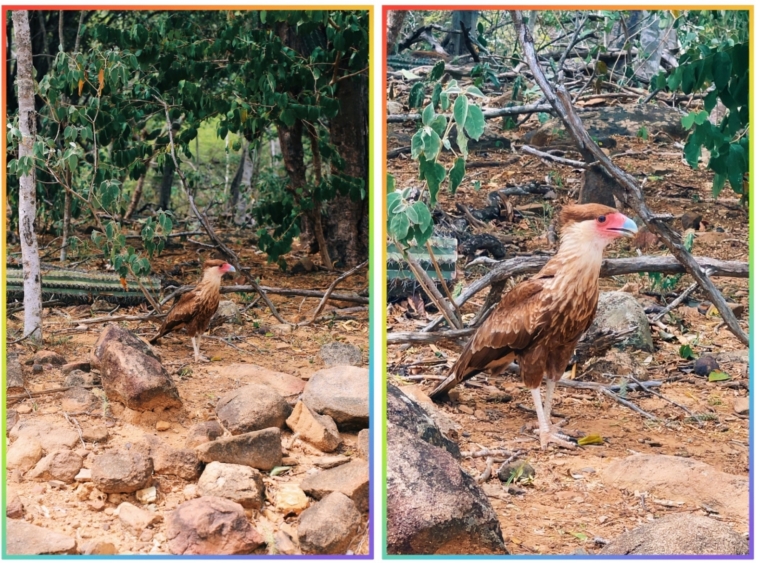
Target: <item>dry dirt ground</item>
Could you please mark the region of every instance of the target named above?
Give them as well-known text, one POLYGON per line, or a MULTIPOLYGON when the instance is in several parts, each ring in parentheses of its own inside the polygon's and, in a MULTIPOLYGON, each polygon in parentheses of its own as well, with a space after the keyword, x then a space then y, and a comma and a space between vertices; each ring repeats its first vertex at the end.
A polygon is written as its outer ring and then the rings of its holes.
MULTIPOLYGON (((200 350, 212 362, 195 364, 190 338, 180 332, 161 339, 156 348, 168 372, 172 375, 184 404, 182 411, 161 414, 128 412, 118 403, 104 403, 112 415, 104 419, 99 414, 69 416, 70 423, 63 416, 60 392, 7 403, 8 407, 20 411, 22 420, 38 417, 55 418, 62 424, 89 426, 106 425, 109 439, 101 444, 87 442, 84 447, 95 454, 137 443, 143 435, 155 435, 172 447, 182 448, 189 430, 195 423, 216 419, 215 406, 220 395, 247 383, 218 373, 226 366, 236 363, 251 363, 307 380, 325 365, 319 354, 322 345, 332 342, 350 343, 362 349, 362 366, 368 366, 369 321, 367 312, 354 312, 285 331, 261 301, 242 315, 241 324, 225 324, 211 332, 215 338, 230 337, 231 346, 220 340, 203 337, 200 350), (172 426, 168 431, 158 432, 155 427, 159 419, 168 419, 172 426)), ((93 511, 75 496, 76 484, 57 489, 47 483, 20 481, 9 473, 9 489, 17 493, 25 504, 28 521, 85 541, 89 538, 113 542, 118 553, 168 553, 161 528, 140 538, 124 531, 113 511, 120 502, 126 501, 141 506, 133 494, 111 495, 103 511, 93 511)), ((113 307, 106 304, 101 311, 90 305, 44 309, 45 349, 61 353, 68 361, 87 360, 104 324, 80 324, 80 320, 106 316, 113 307)), ((294 275, 283 273, 275 264, 266 264, 266 257, 248 245, 239 255, 241 264, 252 268, 262 286, 325 290, 338 274, 324 271, 294 275)), ((300 483, 319 458, 334 455, 358 457, 357 433, 341 433, 343 443, 336 452, 325 454, 298 440, 288 452, 292 467, 287 473, 264 478, 269 492, 286 482, 300 483)), ((293 537, 297 526, 297 517, 279 515, 268 501, 262 512, 245 510, 257 530, 271 543, 273 533, 283 530, 293 537)), ((161 275, 180 263, 211 258, 210 251, 188 243, 171 245, 153 264, 153 271, 161 275)), ((320 299, 270 295, 281 315, 290 323, 310 318, 320 299)), ((158 494, 157 508, 160 512, 171 510, 184 501, 183 488, 189 483, 173 476, 156 475, 158 494)), ((28 390, 34 392, 63 386, 64 377, 57 367, 34 375, 29 367, 24 367, 28 390)), ((360 292, 367 289, 366 272, 361 272, 340 283, 336 292, 360 292)), ((123 326, 144 338, 155 333, 158 323, 122 322, 123 326)), ((170 277, 186 284, 195 284, 199 276, 199 264, 183 266, 183 274, 170 277)), ((367 517, 365 513, 363 530, 349 548, 356 553, 368 553, 367 517)), ((26 342, 8 345, 8 353, 18 353, 22 364, 37 351, 26 342)), ((10 314, 7 326, 10 341, 22 328, 22 319, 10 314)), ((236 301, 242 308, 254 299, 254 295, 226 294, 221 298, 236 301)), ((126 307, 113 312, 112 316, 147 313, 144 307, 126 307)), ((325 312, 346 307, 357 307, 355 303, 329 301, 325 312)), ((297 248, 285 257, 290 265, 306 255, 297 248)), ((94 260, 81 267, 103 267, 102 261, 94 260)), ((293 435, 285 429, 283 442, 291 443, 293 435)), ((276 552, 272 543, 263 551, 276 552)), ((239 241, 229 234, 228 243, 239 241)), ((234 283, 226 277, 222 284, 234 283)))
MULTIPOLYGON (((687 372, 693 363, 679 357, 679 346, 688 342, 697 355, 747 349, 720 322, 720 317, 701 315, 696 306, 707 299, 699 289, 688 303, 677 308, 666 327, 678 340, 665 341, 653 330, 655 353, 632 351, 633 362, 646 368, 646 377, 666 382, 657 391, 706 421, 696 422, 688 413, 668 401, 639 392, 628 392, 627 398, 659 419, 653 422, 596 391, 559 388, 555 400, 554 416, 568 419, 568 428, 602 436, 605 444, 568 450, 539 450, 537 439, 524 426, 535 418, 530 394, 515 375, 473 379, 478 388, 458 386, 454 400, 442 404, 439 409, 461 426, 458 442, 463 453, 498 448, 526 450, 520 457, 536 468, 535 479, 519 486, 519 494, 511 494, 494 475, 484 486, 500 521, 507 548, 514 554, 568 554, 581 550, 596 554, 603 545, 593 538, 610 539, 649 520, 676 511, 706 514, 711 508, 688 502, 670 507, 602 483, 599 473, 613 460, 636 453, 684 456, 706 463, 725 473, 749 476, 749 419, 734 410, 735 403, 748 396, 748 368, 746 360, 720 364, 731 380, 717 383, 687 372), (491 402, 499 390, 513 397, 510 402, 491 402)), ((694 254, 727 260, 748 261, 748 214, 728 188, 716 202, 711 196, 712 174, 687 167, 677 148, 632 138, 617 138, 616 152, 648 152, 616 159, 617 164, 645 182, 645 200, 654 212, 674 214, 676 230, 682 231, 679 216, 693 210, 703 216, 703 226, 695 233, 694 254)), ((540 203, 549 212, 576 198, 581 174, 565 166, 549 165, 525 153, 491 149, 474 153, 468 162, 505 160, 516 154, 520 160, 509 165, 470 170, 455 196, 442 188, 439 205, 448 213, 459 217, 455 202, 482 209, 489 191, 535 181, 552 184, 559 199, 545 202, 540 196, 511 196, 514 207, 540 203), (482 183, 481 191, 474 190, 475 179, 482 183)), ((445 375, 461 350, 456 343, 444 341, 432 346, 388 347, 388 378, 396 385, 418 385, 427 392, 436 382, 419 377, 445 375)), ((545 235, 551 218, 540 210, 516 223, 489 224, 485 233, 518 236, 519 251, 553 250, 545 235)), ((437 315, 432 306, 421 316, 409 302, 401 301, 388 305, 388 332, 418 331, 437 315)), ((647 274, 634 274, 601 280, 602 291, 624 289, 643 301, 655 302, 647 274)), ((740 324, 748 331, 749 285, 746 279, 714 278, 716 285, 729 300, 744 305, 740 324)), ((420 186, 414 162, 405 157, 388 159, 388 172, 395 177, 397 187, 420 186)), ((474 477, 484 473, 486 457, 462 459, 463 469, 474 477)), ((635 256, 631 241, 618 241, 607 251, 607 257, 635 256)), ((465 321, 473 317, 485 300, 485 292, 470 300, 462 310, 465 321)), ((462 258, 457 264, 459 278, 467 285, 485 270, 465 270, 462 258)), ((738 519, 713 513, 742 534, 748 531, 747 518, 738 519)), ((667 298, 668 303, 693 281, 684 275, 667 298)), ((665 255, 666 249, 656 245, 643 250, 644 254, 665 255)), ((517 144, 523 131, 539 126, 529 124, 511 137, 517 144)), ((580 365, 576 379, 588 380, 580 365)), ((508 258, 518 249, 508 249, 508 258)))

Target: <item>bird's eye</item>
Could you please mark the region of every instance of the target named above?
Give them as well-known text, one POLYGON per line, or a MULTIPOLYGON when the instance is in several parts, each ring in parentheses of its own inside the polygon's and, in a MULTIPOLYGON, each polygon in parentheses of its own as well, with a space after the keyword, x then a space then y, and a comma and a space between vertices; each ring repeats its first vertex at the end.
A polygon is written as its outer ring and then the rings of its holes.
POLYGON ((597 220, 599 223, 604 223, 606 220, 606 216, 604 215, 602 215, 598 217, 597 220))

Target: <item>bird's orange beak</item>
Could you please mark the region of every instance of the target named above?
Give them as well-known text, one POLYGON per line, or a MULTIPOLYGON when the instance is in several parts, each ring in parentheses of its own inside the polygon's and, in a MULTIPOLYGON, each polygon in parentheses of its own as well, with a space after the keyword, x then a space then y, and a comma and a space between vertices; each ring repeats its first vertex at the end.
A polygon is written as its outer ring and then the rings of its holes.
POLYGON ((605 230, 616 234, 616 236, 620 236, 633 237, 638 231, 638 227, 634 221, 623 214, 619 213, 614 214, 609 216, 605 230))

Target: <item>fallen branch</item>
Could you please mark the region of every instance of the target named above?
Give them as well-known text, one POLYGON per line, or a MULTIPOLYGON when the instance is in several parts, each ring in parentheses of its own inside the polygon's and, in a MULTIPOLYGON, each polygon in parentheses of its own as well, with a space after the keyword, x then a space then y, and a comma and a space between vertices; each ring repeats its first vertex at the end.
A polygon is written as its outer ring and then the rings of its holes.
POLYGON ((540 151, 529 145, 523 145, 521 148, 522 151, 540 158, 551 160, 558 163, 568 165, 577 168, 587 168, 597 163, 590 164, 580 161, 564 158, 540 151))
MULTIPOLYGON (((318 290, 312 290, 285 288, 279 288, 264 286, 259 286, 265 293, 277 295, 316 298, 323 298, 325 293, 318 290)), ((329 300, 336 301, 341 301, 364 304, 369 304, 370 298, 355 294, 334 292, 329 296, 329 300)), ((258 293, 258 289, 251 285, 231 285, 221 287, 219 292, 223 294, 232 293, 258 293)), ((160 304, 164 304, 178 296, 194 289, 194 286, 181 286, 163 299, 160 304)))
POLYGON ((41 391, 31 392, 27 392, 22 394, 16 395, 10 395, 6 397, 6 401, 14 401, 56 393, 60 392, 64 392, 77 387, 90 388, 98 388, 101 386, 93 385, 79 385, 75 387, 62 387, 45 390, 41 391))
POLYGON ((521 450, 516 451, 496 448, 497 449, 491 449, 483 448, 483 449, 471 452, 465 452, 461 454, 462 458, 496 457, 502 457, 506 456, 509 457, 525 453, 521 450))
POLYGON ((659 419, 657 417, 645 411, 633 403, 623 398, 617 393, 610 390, 604 386, 601 386, 597 389, 604 394, 612 398, 616 401, 630 409, 651 420, 657 421, 659 419))
POLYGON ((158 320, 166 316, 166 313, 152 313, 145 315, 129 315, 111 316, 99 317, 88 319, 75 319, 67 322, 73 324, 95 324, 105 322, 137 321, 142 321, 154 319, 158 320))
POLYGON ((652 318, 651 322, 657 322, 677 306, 681 303, 700 285, 696 282, 694 282, 661 311, 656 315, 652 318))
POLYGON ((494 461, 493 457, 488 457, 486 460, 486 466, 482 474, 481 474, 475 478, 476 483, 480 484, 486 481, 491 478, 492 469, 494 461))
POLYGON ((332 293, 339 283, 356 273, 368 265, 368 261, 365 261, 346 272, 341 275, 332 282, 325 293, 315 311, 310 322, 314 322, 325 306, 332 293))

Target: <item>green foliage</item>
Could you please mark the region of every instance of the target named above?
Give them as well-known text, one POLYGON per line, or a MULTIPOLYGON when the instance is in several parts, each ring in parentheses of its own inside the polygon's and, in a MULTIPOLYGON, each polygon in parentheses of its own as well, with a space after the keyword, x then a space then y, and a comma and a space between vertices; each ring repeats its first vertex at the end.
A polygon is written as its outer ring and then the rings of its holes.
POLYGON ((697 357, 692 350, 691 346, 687 345, 682 345, 679 349, 679 355, 681 358, 689 360, 693 359, 697 359, 697 357))
POLYGON ((684 157, 693 168, 697 168, 703 148, 711 153, 707 167, 713 171, 713 195, 717 197, 724 188, 727 182, 735 193, 741 194, 744 201, 748 200, 748 180, 750 153, 749 140, 749 65, 748 10, 735 10, 729 16, 713 11, 700 11, 690 12, 682 27, 690 29, 686 36, 690 48, 679 59, 679 66, 668 75, 662 73, 654 79, 654 85, 659 88, 674 91, 680 90, 686 94, 707 91, 704 101, 704 110, 688 114, 682 121, 684 128, 691 131, 684 148, 684 157), (728 110, 719 124, 714 125, 707 119, 719 99, 728 110), (727 16, 735 19, 734 36, 725 33, 722 23, 727 16))

